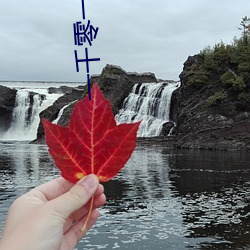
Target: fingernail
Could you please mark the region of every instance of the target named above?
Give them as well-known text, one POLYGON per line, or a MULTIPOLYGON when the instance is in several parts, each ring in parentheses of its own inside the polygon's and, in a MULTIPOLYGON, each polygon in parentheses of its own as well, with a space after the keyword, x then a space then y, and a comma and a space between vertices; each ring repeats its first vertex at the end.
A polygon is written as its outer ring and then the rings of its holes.
POLYGON ((79 181, 79 184, 83 186, 88 190, 90 190, 96 187, 98 183, 98 181, 96 177, 94 177, 96 176, 92 174, 90 175, 89 175, 79 181))

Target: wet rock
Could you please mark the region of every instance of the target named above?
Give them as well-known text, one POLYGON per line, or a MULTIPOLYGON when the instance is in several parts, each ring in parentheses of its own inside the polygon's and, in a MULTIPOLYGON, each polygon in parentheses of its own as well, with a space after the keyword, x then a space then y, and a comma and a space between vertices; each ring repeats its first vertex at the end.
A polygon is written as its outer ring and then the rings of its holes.
MULTIPOLYGON (((65 105, 71 104, 65 109, 61 118, 58 122, 58 124, 63 126, 67 126, 76 100, 78 100, 82 99, 85 95, 87 90, 85 86, 85 89, 80 89, 72 88, 70 93, 67 93, 62 96, 55 101, 54 104, 49 107, 40 113, 40 119, 44 118, 52 122, 53 121, 57 118, 60 111, 65 105)), ((42 124, 42 122, 40 122, 37 132, 37 138, 38 140, 44 137, 44 130, 42 124)))
POLYGON ((17 90, 13 89, 3 86, 0 85, 0 127, 0 132, 4 132, 5 131, 10 127, 12 119, 12 114, 15 107, 15 102, 16 94, 17 90))
POLYGON ((101 75, 93 75, 91 78, 91 83, 96 82, 98 83, 106 98, 110 100, 111 104, 114 114, 117 114, 121 108, 124 100, 129 94, 136 83, 151 82, 157 82, 156 76, 152 73, 145 73, 127 72, 119 66, 111 65, 107 64, 103 69, 101 75))
POLYGON ((160 136, 167 136, 169 135, 171 130, 172 130, 173 127, 174 129, 175 124, 172 122, 167 122, 163 124, 162 130, 160 134, 160 136))
POLYGON ((58 87, 52 87, 48 88, 48 93, 51 94, 64 94, 68 93, 69 94, 73 92, 75 90, 80 90, 78 91, 84 90, 85 87, 80 85, 81 86, 76 87, 78 88, 74 87, 66 86, 61 86, 57 88, 58 87))

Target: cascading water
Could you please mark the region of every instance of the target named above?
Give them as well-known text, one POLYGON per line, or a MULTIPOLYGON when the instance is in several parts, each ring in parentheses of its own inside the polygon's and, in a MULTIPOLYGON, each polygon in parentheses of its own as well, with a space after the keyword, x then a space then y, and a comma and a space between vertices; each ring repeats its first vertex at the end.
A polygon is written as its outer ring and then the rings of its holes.
POLYGON ((162 82, 158 83, 151 83, 135 84, 131 92, 128 97, 124 100, 123 107, 115 117, 117 124, 124 123, 129 123, 138 121, 142 121, 137 134, 138 137, 151 137, 160 135, 162 128, 163 124, 169 121, 169 117, 171 101, 172 93, 176 89, 180 86, 180 82, 162 82))
POLYGON ((9 129, 2 135, 0 139, 3 140, 24 141, 28 141, 36 139, 36 135, 38 126, 40 121, 39 113, 48 107, 53 104, 53 102, 59 98, 63 94, 48 94, 48 89, 19 89, 16 94, 15 107, 13 111, 12 118, 12 123, 9 129), (31 97, 30 92, 34 91, 36 92, 31 97))

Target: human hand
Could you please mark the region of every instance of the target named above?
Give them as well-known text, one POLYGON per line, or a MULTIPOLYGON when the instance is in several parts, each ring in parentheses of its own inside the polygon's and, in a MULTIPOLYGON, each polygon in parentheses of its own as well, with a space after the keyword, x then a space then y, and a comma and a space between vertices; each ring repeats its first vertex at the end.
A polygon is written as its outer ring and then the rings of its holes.
POLYGON ((84 178, 74 185, 61 177, 44 184, 33 189, 15 200, 9 210, 0 245, 0 250, 72 250, 77 243, 91 226, 95 223, 99 215, 97 208, 103 205, 106 200, 103 186, 99 184, 98 178, 92 174, 84 178), (94 197, 93 209, 84 232, 80 230, 84 225, 89 209, 89 201, 93 195, 94 197))

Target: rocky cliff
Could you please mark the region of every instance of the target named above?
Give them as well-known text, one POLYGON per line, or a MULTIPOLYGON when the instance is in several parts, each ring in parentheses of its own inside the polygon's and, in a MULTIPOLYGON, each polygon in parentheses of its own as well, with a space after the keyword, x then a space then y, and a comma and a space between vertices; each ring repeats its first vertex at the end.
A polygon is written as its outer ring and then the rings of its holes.
POLYGON ((181 84, 181 88, 175 91, 173 98, 174 102, 173 108, 176 112, 177 128, 176 146, 182 148, 214 149, 217 150, 239 150, 250 149, 250 82, 244 78, 244 87, 239 90, 238 86, 230 86, 223 84, 223 76, 228 72, 235 75, 234 80, 240 77, 236 64, 230 66, 226 59, 221 61, 216 70, 203 70, 206 58, 200 54, 198 55, 190 56, 184 64, 184 68, 180 76, 181 84))
POLYGON ((15 106, 15 102, 16 94, 17 90, 16 90, 3 86, 0 85, 0 127, 0 132, 4 132, 5 131, 10 127, 12 119, 12 113, 15 106))

